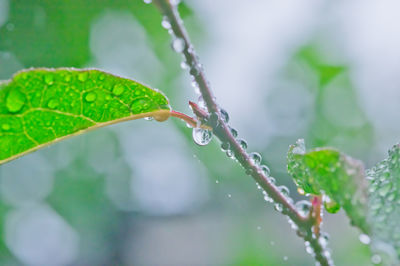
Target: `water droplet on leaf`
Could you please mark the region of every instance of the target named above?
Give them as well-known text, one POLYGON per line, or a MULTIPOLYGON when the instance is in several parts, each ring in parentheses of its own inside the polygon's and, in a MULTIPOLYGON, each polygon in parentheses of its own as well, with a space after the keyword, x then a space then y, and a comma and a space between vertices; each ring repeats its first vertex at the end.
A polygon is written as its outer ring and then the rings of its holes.
POLYGON ((335 201, 331 200, 328 196, 324 196, 324 206, 327 212, 331 213, 335 213, 339 211, 341 206, 340 205, 340 204, 335 201))
POLYGON ((2 124, 1 128, 3 129, 1 130, 7 131, 11 129, 9 128, 11 128, 9 124, 5 123, 6 124, 2 124))
POLYGON ((47 85, 52 85, 54 82, 54 78, 52 74, 47 74, 44 76, 44 80, 47 85))
POLYGON ((59 102, 55 99, 50 99, 48 102, 47 106, 49 107, 47 108, 54 109, 59 105, 59 102))
POLYGON ((14 113, 19 112, 22 108, 24 106, 25 102, 26 99, 24 94, 17 90, 11 90, 8 94, 6 100, 6 106, 9 112, 14 113))
POLYGON ((87 72, 82 72, 78 74, 78 80, 82 82, 85 82, 87 80, 88 74, 87 72))
POLYGON ((66 82, 70 82, 72 78, 71 79, 71 75, 67 74, 64 76, 64 81, 66 82))
POLYGON ((391 189, 392 188, 392 184, 389 182, 385 184, 380 188, 379 187, 378 193, 380 196, 385 197, 391 189))
POLYGON ((125 86, 122 84, 118 84, 114 85, 114 86, 112 90, 112 93, 117 96, 121 95, 124 91, 125 90, 125 86))
POLYGON ((86 94, 85 99, 87 102, 94 102, 96 100, 97 96, 95 92, 90 92, 86 94))
POLYGON ((144 98, 141 98, 134 100, 131 105, 132 112, 135 113, 139 113, 143 110, 145 110, 149 108, 149 104, 147 100, 144 98))

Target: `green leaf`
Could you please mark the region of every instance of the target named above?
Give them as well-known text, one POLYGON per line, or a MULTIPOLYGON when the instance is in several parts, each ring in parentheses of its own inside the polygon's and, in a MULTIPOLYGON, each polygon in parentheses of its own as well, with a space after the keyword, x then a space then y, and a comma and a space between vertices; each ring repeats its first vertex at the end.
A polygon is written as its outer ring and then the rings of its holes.
MULTIPOLYGON (((304 140, 298 140, 295 145, 290 146, 288 154, 288 171, 296 181, 297 185, 307 193, 318 195, 325 195, 325 200, 332 204, 332 200, 342 206, 351 220, 352 224, 357 226, 365 232, 369 230, 366 221, 366 187, 364 173, 364 168, 362 162, 354 159, 332 148, 320 148, 311 150, 307 152, 305 148, 304 140)), ((337 207, 332 209, 337 211, 337 207)))
POLYGON ((370 182, 369 187, 368 220, 371 225, 372 238, 374 246, 379 249, 379 243, 386 243, 386 247, 382 250, 391 255, 396 254, 400 259, 400 225, 399 227, 400 216, 400 145, 396 144, 389 152, 389 157, 382 161, 372 168, 367 170, 367 176, 370 182), (392 249, 387 245, 392 246, 392 249))
POLYGON ((8 161, 70 136, 80 134, 88 130, 124 121, 147 117, 153 117, 159 121, 164 121, 169 117, 170 107, 168 100, 161 92, 149 88, 135 81, 119 77, 97 70, 57 69, 30 69, 16 74, 11 80, 0 83, 0 164, 8 161))

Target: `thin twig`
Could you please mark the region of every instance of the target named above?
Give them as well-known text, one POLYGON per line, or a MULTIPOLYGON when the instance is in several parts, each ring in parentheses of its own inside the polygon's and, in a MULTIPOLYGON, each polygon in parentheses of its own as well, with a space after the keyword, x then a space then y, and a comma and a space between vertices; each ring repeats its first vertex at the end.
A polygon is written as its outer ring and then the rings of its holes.
MULTIPOLYGON (((182 120, 188 124, 192 127, 198 127, 198 121, 195 119, 185 114, 172 110, 170 112, 170 116, 177 118, 182 120)), ((212 128, 204 124, 201 124, 200 127, 204 129, 211 130, 212 130, 212 128)))
POLYGON ((181 51, 190 70, 190 73, 196 82, 207 108, 208 114, 192 102, 191 107, 198 118, 213 128, 213 133, 223 143, 227 144, 237 160, 253 178, 262 188, 274 202, 282 207, 282 213, 288 216, 298 229, 298 233, 306 242, 311 248, 315 258, 321 265, 332 265, 330 258, 326 254, 324 247, 320 245, 318 239, 312 232, 313 221, 307 217, 303 217, 296 209, 291 200, 280 192, 279 188, 272 183, 257 164, 253 162, 249 155, 241 146, 232 134, 230 128, 223 119, 219 108, 216 102, 207 79, 185 29, 176 7, 167 0, 153 0, 153 2, 167 19, 171 27, 172 34, 182 42, 184 46, 181 51))

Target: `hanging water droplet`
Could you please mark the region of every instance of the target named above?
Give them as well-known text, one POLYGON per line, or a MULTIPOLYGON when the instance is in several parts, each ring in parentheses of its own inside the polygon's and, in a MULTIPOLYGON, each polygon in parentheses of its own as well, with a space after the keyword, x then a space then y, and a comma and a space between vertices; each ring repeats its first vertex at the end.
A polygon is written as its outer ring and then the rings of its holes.
POLYGON ((312 255, 313 254, 314 254, 313 248, 311 246, 307 246, 306 249, 306 251, 307 253, 312 255))
POLYGON ((209 130, 204 129, 200 128, 194 128, 192 134, 194 142, 199 145, 202 146, 209 144, 212 138, 212 132, 209 130))
POLYGON ((125 90, 125 86, 122 84, 118 84, 114 85, 114 86, 112 90, 112 93, 117 96, 121 95, 124 91, 125 90))
POLYGON ((182 61, 180 65, 183 70, 184 68, 184 70, 188 68, 189 67, 187 63, 184 61, 182 61))
POLYGON ((144 3, 147 4, 151 4, 152 2, 152 0, 144 0, 144 3))
POLYGON ((228 149, 226 152, 226 154, 229 158, 233 159, 234 157, 233 151, 228 149))
POLYGON ((218 113, 212 112, 209 117, 208 120, 208 122, 212 125, 213 125, 217 126, 219 122, 218 123, 219 119, 218 113))
POLYGON ((176 6, 180 4, 181 0, 169 0, 171 5, 176 6))
POLYGON ((276 183, 276 179, 273 177, 269 176, 268 179, 270 182, 270 183, 275 184, 276 183))
POLYGON ((377 264, 381 263, 382 260, 380 256, 381 255, 375 254, 371 257, 371 261, 373 264, 377 264))
POLYGON ((323 202, 324 200, 324 206, 327 212, 331 213, 335 213, 339 211, 341 206, 340 205, 340 204, 333 200, 328 197, 329 196, 324 195, 323 202))
POLYGON ((319 244, 323 247, 321 248, 326 248, 326 247, 328 244, 329 238, 329 234, 325 233, 326 232, 321 232, 321 233, 318 239, 319 244))
POLYGON ((9 124, 5 123, 6 124, 2 124, 1 128, 3 129, 1 130, 7 131, 11 129, 9 128, 11 128, 9 124))
POLYGON ((171 29, 171 25, 167 17, 165 16, 164 16, 161 23, 162 27, 168 30, 171 29))
POLYGON ((24 94, 19 91, 14 89, 9 92, 6 98, 6 106, 9 112, 14 113, 19 112, 22 108, 24 106, 25 102, 26 99, 24 94))
POLYGON ((272 203, 273 201, 274 200, 270 197, 269 196, 266 192, 266 191, 261 192, 263 193, 264 200, 267 202, 272 203))
POLYGON ((263 172, 265 176, 269 176, 270 175, 270 171, 269 167, 265 165, 261 165, 260 170, 261 168, 262 173, 263 172))
POLYGON ((57 107, 58 107, 59 103, 56 99, 50 99, 48 102, 47 106, 49 107, 47 108, 54 109, 57 107))
POLYGON ((222 109, 220 109, 221 117, 224 122, 227 123, 229 122, 229 115, 226 110, 222 109))
POLYGON ((224 152, 226 152, 228 149, 229 151, 230 145, 228 142, 223 142, 221 145, 221 150, 224 152))
POLYGON ((85 82, 87 80, 88 74, 87 72, 82 72, 78 74, 78 80, 82 82, 85 82))
POLYGON ((54 82, 54 78, 52 74, 47 74, 44 76, 44 80, 47 85, 52 85, 54 82))
POLYGON ((241 139, 237 139, 238 144, 240 145, 242 149, 246 150, 247 148, 247 142, 245 140, 241 139))
POLYGON ((217 180, 214 182, 217 184, 219 184, 219 181, 217 180))
POLYGON ((249 154, 250 159, 255 165, 259 165, 261 162, 262 158, 260 154, 256 152, 253 152, 249 154))
POLYGON ((282 204, 278 203, 275 203, 274 206, 275 210, 279 212, 282 212, 283 208, 282 204))
POLYGON ((247 175, 252 175, 254 171, 253 170, 252 168, 248 168, 248 170, 247 168, 245 172, 246 174, 247 175))
POLYGON ((206 105, 204 100, 202 96, 200 95, 198 98, 198 106, 203 109, 206 109, 206 105))
POLYGON ((288 188, 285 186, 279 186, 278 189, 281 193, 282 194, 287 197, 288 197, 290 192, 288 188))
POLYGON ((360 234, 359 237, 359 239, 362 244, 369 245, 371 240, 370 241, 370 237, 368 235, 364 234, 360 234))
POLYGON ((296 208, 301 215, 305 217, 308 216, 310 210, 312 205, 311 204, 310 202, 305 200, 300 200, 302 201, 298 201, 295 205, 296 208))
POLYGON ((94 102, 96 100, 97 96, 98 95, 94 92, 90 92, 86 94, 85 99, 87 102, 94 102))
POLYGON ((185 42, 182 38, 176 37, 172 42, 172 48, 175 52, 180 53, 182 53, 184 51, 186 44, 185 46, 185 42))
POLYGON ((230 128, 231 133, 234 138, 236 138, 238 135, 238 133, 236 129, 232 128, 230 128))
POLYGON ((233 196, 230 194, 226 195, 230 198, 233 196))
POLYGON ((155 119, 152 117, 144 117, 144 120, 148 121, 152 121, 155 119))
POLYGON ((196 65, 192 65, 190 68, 190 71, 189 72, 193 77, 194 78, 199 75, 200 72, 202 68, 202 65, 198 64, 194 64, 196 65))

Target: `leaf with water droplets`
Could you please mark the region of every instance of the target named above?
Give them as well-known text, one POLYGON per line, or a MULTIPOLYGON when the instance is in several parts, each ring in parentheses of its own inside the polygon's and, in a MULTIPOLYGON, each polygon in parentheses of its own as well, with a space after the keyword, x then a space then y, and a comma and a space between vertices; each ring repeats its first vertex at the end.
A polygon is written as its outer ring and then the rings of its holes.
POLYGON ((119 77, 97 70, 59 69, 31 69, 16 73, 11 80, 0 82, 0 164, 70 136, 80 134, 88 130, 119 122, 147 117, 153 117, 159 121, 166 120, 170 114, 170 106, 166 97, 158 91, 132 80, 119 77))
MULTIPOLYGON (((300 139, 295 145, 291 145, 289 149, 287 161, 288 165, 288 171, 295 180, 296 184, 306 193, 317 195, 326 195, 333 201, 342 206, 351 220, 352 224, 360 228, 365 232, 369 231, 366 219, 366 181, 364 173, 364 166, 361 162, 346 155, 333 148, 320 148, 306 151, 304 141, 300 139)), ((337 206, 330 211, 337 211, 337 206)))
POLYGON ((400 251, 400 225, 399 227, 400 216, 400 144, 396 144, 389 152, 389 157, 366 171, 369 184, 368 220, 371 226, 371 235, 372 245, 376 251, 386 253, 392 262, 386 264, 395 265, 399 265, 400 251))

